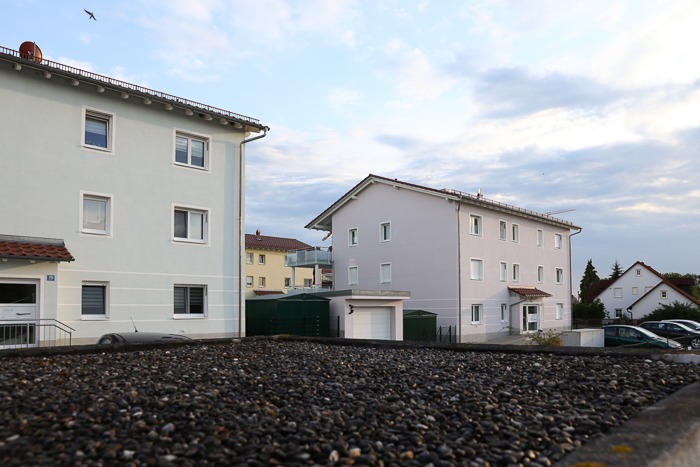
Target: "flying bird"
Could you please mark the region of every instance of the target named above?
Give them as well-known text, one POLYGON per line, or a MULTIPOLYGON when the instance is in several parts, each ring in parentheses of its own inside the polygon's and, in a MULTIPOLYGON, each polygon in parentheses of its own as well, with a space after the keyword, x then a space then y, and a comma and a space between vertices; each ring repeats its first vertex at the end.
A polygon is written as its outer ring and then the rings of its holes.
POLYGON ((83 10, 89 15, 89 19, 95 20, 96 22, 96 19, 93 13, 94 12, 89 11, 85 9, 83 10))

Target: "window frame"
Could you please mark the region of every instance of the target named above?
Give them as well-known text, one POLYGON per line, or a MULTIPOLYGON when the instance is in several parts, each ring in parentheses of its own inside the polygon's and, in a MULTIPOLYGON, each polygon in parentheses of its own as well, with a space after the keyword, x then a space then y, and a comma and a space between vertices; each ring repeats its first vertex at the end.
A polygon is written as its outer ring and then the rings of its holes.
POLYGON ((87 107, 83 107, 82 116, 82 134, 81 141, 84 148, 95 150, 110 154, 114 154, 114 136, 116 125, 116 118, 114 113, 87 107), (89 119, 92 120, 98 120, 105 123, 105 147, 97 144, 91 144, 87 142, 87 123, 89 119))
POLYGON ((562 268, 555 268, 555 284, 559 285, 563 284, 564 280, 564 269, 562 268))
POLYGON ((555 306, 555 319, 558 320, 562 320, 563 318, 563 303, 556 303, 555 306))
POLYGON ((264 276, 259 276, 258 279, 258 288, 262 289, 266 288, 266 277, 264 276))
POLYGON ((499 223, 499 240, 503 241, 507 241, 507 230, 508 230, 506 221, 500 220, 499 223))
POLYGON ((254 283, 254 277, 252 276, 246 276, 246 287, 248 288, 252 288, 254 283))
POLYGON ((482 324, 483 318, 483 305, 481 304, 472 304, 471 307, 471 324, 482 324))
POLYGON ((348 284, 349 286, 358 285, 359 283, 359 270, 358 266, 349 266, 348 269, 348 284))
POLYGON ((663 300, 667 300, 668 298, 668 290, 666 289, 661 289, 660 292, 660 299, 663 300))
POLYGON ((500 317, 500 321, 501 323, 505 323, 509 321, 508 319, 509 315, 508 310, 508 304, 506 303, 501 303, 500 308, 500 313, 501 313, 500 317))
POLYGON ((512 266, 512 280, 515 284, 520 282, 520 264, 518 263, 513 263, 512 266))
POLYGON ((80 194, 79 219, 79 231, 83 234, 97 235, 111 237, 113 230, 113 195, 104 193, 81 191, 80 194), (105 201, 105 229, 94 229, 85 227, 85 200, 105 201))
POLYGON ((259 254, 258 257, 258 265, 265 265, 266 263, 266 254, 259 254))
POLYGON ((483 217, 479 215, 473 214, 469 214, 470 235, 476 236, 483 236, 483 217))
POLYGON ((310 278, 304 278, 303 281, 303 287, 308 289, 309 288, 313 287, 312 279, 310 278))
POLYGON ((554 246, 556 250, 562 250, 563 248, 563 235, 559 233, 555 233, 554 236, 554 246))
POLYGON ((81 310, 81 320, 89 321, 90 320, 105 320, 109 319, 109 306, 110 302, 109 297, 109 282, 103 281, 83 281, 81 284, 81 300, 80 304, 81 310), (105 313, 90 313, 86 314, 84 311, 84 293, 85 287, 98 287, 103 290, 102 305, 105 313))
POLYGON ((208 287, 204 284, 173 284, 173 317, 176 319, 181 319, 204 318, 208 316, 208 287), (202 292, 202 313, 196 313, 189 311, 192 304, 190 298, 190 290, 199 288, 202 292), (176 289, 186 289, 185 298, 185 312, 176 313, 175 302, 175 297, 176 289))
POLYGON ((542 284, 544 283, 544 275, 545 271, 544 270, 544 266, 540 266, 537 266, 537 283, 542 284))
POLYGON ((544 245, 544 231, 541 229, 536 229, 536 246, 539 247, 543 247, 544 245))
POLYGON ((380 243, 384 243, 392 241, 391 240, 391 221, 386 221, 388 222, 384 222, 380 223, 379 230, 379 234, 380 238, 379 239, 380 243))
POLYGON ((210 157, 211 137, 208 135, 200 134, 182 129, 174 129, 173 150, 173 164, 177 166, 195 169, 197 170, 210 171, 210 157), (197 141, 202 142, 204 147, 203 162, 203 166, 196 165, 192 163, 192 141, 197 141), (188 140, 187 162, 181 162, 177 160, 177 144, 178 138, 184 138, 188 140))
POLYGON ((384 263, 380 263, 379 268, 379 284, 392 284, 392 266, 391 262, 386 262, 384 263), (386 278, 388 273, 388 279, 386 278))
POLYGON ((359 243, 359 231, 357 227, 353 227, 348 229, 348 246, 351 247, 356 247, 359 243))
POLYGON ((519 224, 514 223, 511 225, 512 241, 514 243, 519 243, 520 238, 519 233, 519 224))
POLYGON ((211 212, 209 208, 198 207, 194 206, 179 204, 171 204, 171 230, 172 228, 171 237, 172 241, 180 243, 201 244, 205 245, 209 244, 211 227, 211 212), (177 211, 188 213, 187 221, 187 237, 176 237, 175 226, 175 217, 177 211), (193 214, 202 214, 202 234, 203 238, 201 239, 190 237, 190 216, 193 214))
POLYGON ((246 252, 246 264, 248 264, 252 265, 254 260, 254 253, 250 252, 246 252))
POLYGON ((508 282, 508 262, 504 261, 500 261, 502 262, 499 262, 499 281, 502 282, 508 282))
POLYGON ((292 288, 291 279, 290 277, 285 277, 284 280, 284 288, 288 289, 292 288))
POLYGON ((475 281, 484 281, 484 263, 483 259, 477 258, 470 258, 470 280, 475 281), (477 273, 475 278, 475 264, 478 268, 477 273))
POLYGON ((623 289, 622 287, 617 287, 613 288, 613 298, 624 298, 623 289))

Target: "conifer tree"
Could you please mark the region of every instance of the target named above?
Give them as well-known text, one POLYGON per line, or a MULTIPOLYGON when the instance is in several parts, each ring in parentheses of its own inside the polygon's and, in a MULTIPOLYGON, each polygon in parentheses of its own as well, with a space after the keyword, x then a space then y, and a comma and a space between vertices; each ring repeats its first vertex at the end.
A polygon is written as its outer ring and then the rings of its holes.
POLYGON ((610 279, 616 279, 622 275, 623 271, 617 259, 616 259, 612 267, 612 272, 610 276, 610 279))
POLYGON ((580 283, 580 287, 579 296, 581 303, 590 303, 589 294, 589 290, 592 285, 600 281, 600 279, 592 263, 592 259, 589 259, 587 263, 586 268, 584 274, 580 283))

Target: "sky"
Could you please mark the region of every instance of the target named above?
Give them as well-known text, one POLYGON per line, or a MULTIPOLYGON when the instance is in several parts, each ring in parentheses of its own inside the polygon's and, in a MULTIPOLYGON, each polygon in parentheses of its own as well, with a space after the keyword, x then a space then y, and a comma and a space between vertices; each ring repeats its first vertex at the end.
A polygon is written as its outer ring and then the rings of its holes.
POLYGON ((25 41, 37 42, 45 58, 255 118, 272 129, 265 138, 246 145, 246 232, 294 238, 315 246, 329 246, 324 233, 303 227, 370 173, 434 188, 450 188, 475 194, 480 188, 485 198, 540 212, 552 212, 584 229, 572 239, 572 276, 575 290, 589 258, 602 278, 610 274, 615 260, 626 269, 639 259, 660 272, 700 273, 700 160, 700 64, 695 49, 700 40, 700 3, 695 0, 461 0, 80 0, 0 0, 4 19, 0 45, 15 50, 25 41), (93 11, 96 22, 82 10, 93 11))

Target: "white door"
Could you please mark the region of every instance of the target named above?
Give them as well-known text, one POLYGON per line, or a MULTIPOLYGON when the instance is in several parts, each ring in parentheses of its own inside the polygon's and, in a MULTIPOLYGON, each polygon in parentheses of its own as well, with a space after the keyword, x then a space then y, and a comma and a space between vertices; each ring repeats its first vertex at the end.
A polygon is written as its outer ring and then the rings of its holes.
POLYGON ((393 307, 369 307, 365 308, 354 306, 354 338, 392 340, 392 319, 393 307))
POLYGON ((0 278, 0 348, 31 345, 37 345, 38 301, 38 283, 34 281, 4 280, 0 278))
POLYGON ((527 332, 531 332, 539 330, 539 305, 523 305, 523 331, 527 332))

